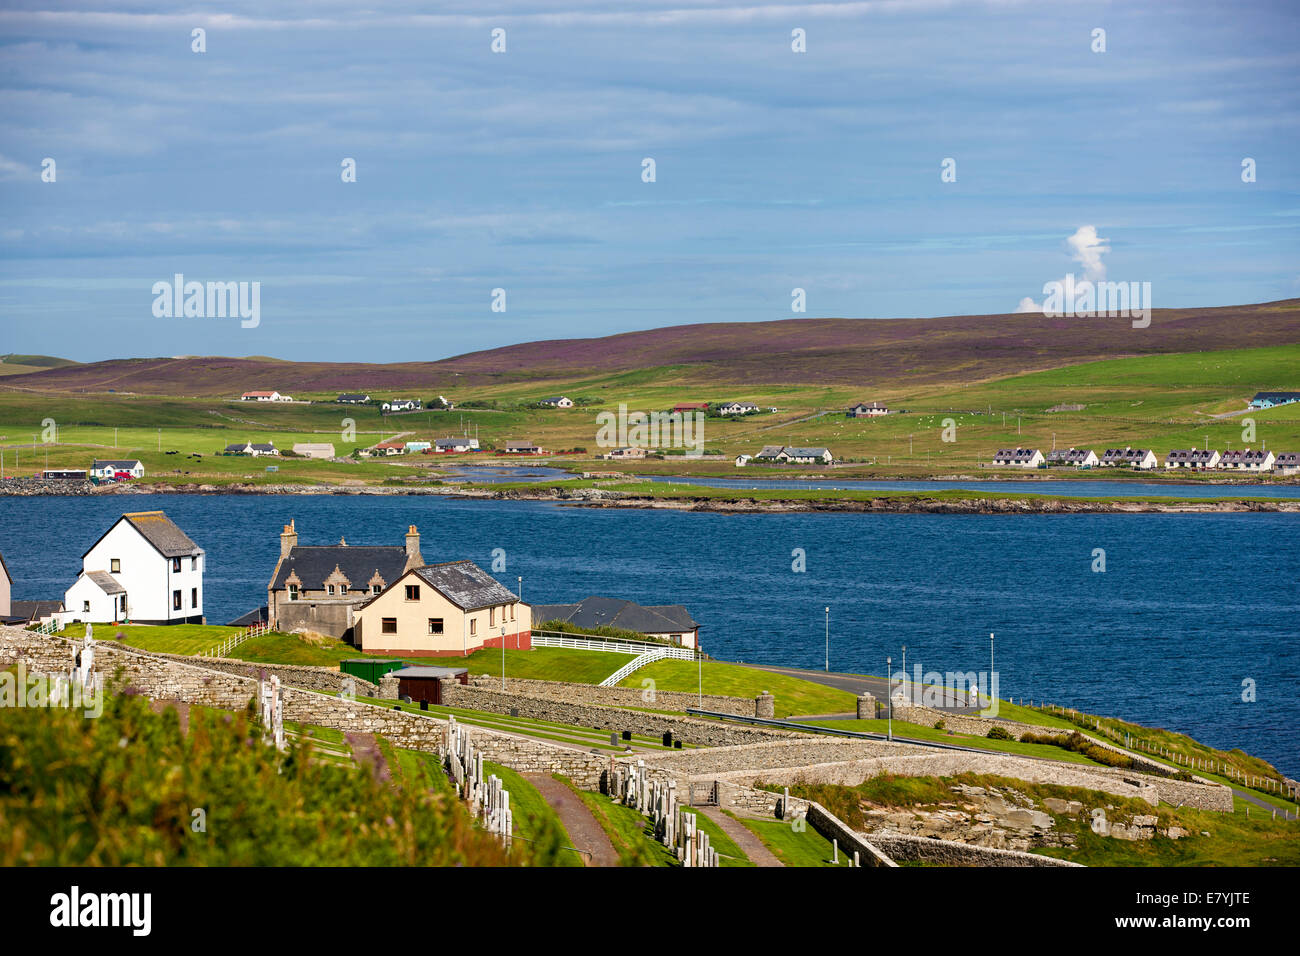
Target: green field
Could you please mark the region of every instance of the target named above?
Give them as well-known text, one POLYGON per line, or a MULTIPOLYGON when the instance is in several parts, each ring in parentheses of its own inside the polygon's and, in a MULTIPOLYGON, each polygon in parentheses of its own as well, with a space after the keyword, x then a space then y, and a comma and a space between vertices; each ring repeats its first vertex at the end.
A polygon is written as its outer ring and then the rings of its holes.
MULTIPOLYGON (((267 459, 214 457, 228 441, 271 441, 286 450, 296 441, 333 441, 340 456, 398 435, 429 440, 474 428, 485 446, 525 437, 555 452, 586 449, 565 457, 580 467, 593 468, 598 414, 625 403, 630 410, 661 411, 681 401, 747 400, 779 410, 737 419, 707 418, 704 428, 704 447, 724 460, 688 461, 678 457, 631 463, 599 462, 601 470, 763 476, 826 472, 816 467, 734 469, 730 459, 768 444, 827 446, 846 465, 829 470, 837 476, 912 476, 962 473, 995 474, 988 461, 998 447, 1152 447, 1162 459, 1170 449, 1208 445, 1222 449, 1264 444, 1277 451, 1300 450, 1300 405, 1251 412, 1256 437, 1244 438, 1242 416, 1216 419, 1215 415, 1239 411, 1257 390, 1300 389, 1300 345, 1109 359, 959 386, 899 384, 876 390, 854 386, 784 385, 701 386, 686 383, 682 367, 657 368, 537 384, 522 382, 475 386, 453 399, 497 406, 382 416, 376 407, 336 405, 328 393, 301 393, 315 404, 260 405, 222 399, 113 394, 34 393, 0 386, 0 445, 6 448, 6 474, 29 474, 45 466, 85 467, 91 457, 140 457, 151 479, 177 483, 381 482, 431 479, 436 468, 468 456, 410 456, 343 463, 281 459, 278 474, 266 474, 267 459), (901 412, 877 419, 846 419, 842 410, 860 399, 876 399, 901 412), (530 408, 526 403, 561 391, 594 404, 567 410, 530 408), (44 444, 43 421, 58 422, 58 445, 44 444), (1082 411, 1048 412, 1049 407, 1084 404, 1082 411), (942 440, 948 419, 955 428, 955 441, 942 440), (355 439, 344 442, 345 418, 353 424, 355 439)), ((1109 468, 1088 477, 1124 478, 1109 468)))
POLYGON ((662 660, 647 665, 623 680, 619 686, 642 688, 646 680, 652 680, 657 690, 695 693, 700 687, 699 673, 703 675, 702 693, 754 699, 765 690, 775 695, 775 710, 778 717, 806 714, 818 714, 852 712, 856 706, 856 696, 851 693, 786 675, 720 662, 704 662, 700 668, 693 662, 680 660, 662 660))

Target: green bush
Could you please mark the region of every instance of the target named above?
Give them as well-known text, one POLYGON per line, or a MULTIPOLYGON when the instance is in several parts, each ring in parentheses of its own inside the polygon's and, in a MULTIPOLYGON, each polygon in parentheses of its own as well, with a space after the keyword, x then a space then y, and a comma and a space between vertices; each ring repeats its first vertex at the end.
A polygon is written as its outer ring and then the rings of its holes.
POLYGON ((1014 740, 1013 735, 1005 729, 999 726, 994 726, 986 734, 986 739, 999 740, 1014 740))
POLYGON ((327 866, 551 865, 552 860, 526 843, 516 843, 509 855, 495 839, 477 827, 463 804, 449 795, 394 788, 355 766, 338 766, 312 761, 307 747, 282 754, 264 743, 252 710, 231 714, 191 707, 185 733, 174 709, 155 714, 145 699, 129 694, 105 699, 103 716, 88 720, 79 709, 0 707, 0 866, 29 865, 79 866, 256 865, 327 866))

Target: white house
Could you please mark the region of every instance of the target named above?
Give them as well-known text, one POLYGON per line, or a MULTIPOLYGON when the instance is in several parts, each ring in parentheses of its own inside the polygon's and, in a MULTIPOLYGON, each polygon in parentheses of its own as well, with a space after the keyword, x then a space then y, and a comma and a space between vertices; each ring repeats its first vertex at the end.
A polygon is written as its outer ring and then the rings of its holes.
POLYGON ((742 415, 756 412, 760 409, 756 404, 748 402, 738 402, 732 401, 719 406, 718 411, 720 415, 742 415))
POLYGON ((256 390, 246 392, 241 395, 241 401, 276 402, 291 402, 293 398, 275 391, 256 390))
POLYGON ((572 400, 564 396, 556 396, 543 399, 538 403, 540 404, 558 408, 571 408, 575 405, 572 400))
POLYGON ((382 403, 381 407, 384 412, 398 412, 419 410, 423 407, 421 401, 417 399, 395 399, 382 403))
POLYGON ((881 403, 873 401, 869 403, 864 402, 860 402, 848 409, 847 416, 852 418, 867 417, 877 417, 886 415, 890 412, 887 407, 881 403))
POLYGON ((1167 457, 1165 467, 1169 469, 1191 469, 1216 468, 1220 462, 1221 456, 1217 450, 1201 449, 1180 449, 1171 451, 1167 457))
POLYGON ((747 454, 741 454, 736 456, 734 462, 736 467, 745 467, 752 460, 752 456, 747 454))
POLYGON ((1150 470, 1159 467, 1159 461, 1154 452, 1148 449, 1133 449, 1129 447, 1123 448, 1107 448, 1099 461, 1100 466, 1107 467, 1127 466, 1139 470, 1150 470))
POLYGON ((1289 453, 1284 452, 1277 454, 1274 464, 1274 470, 1279 474, 1287 475, 1300 473, 1300 453, 1293 452, 1289 453))
POLYGON ((1091 449, 1080 449, 1072 447, 1068 449, 1054 449, 1045 456, 1046 463, 1050 466, 1071 466, 1079 468, 1089 468, 1096 467, 1099 462, 1097 455, 1091 449))
POLYGON ((223 450, 221 454, 228 455, 253 455, 253 445, 249 441, 228 443, 223 450))
POLYGON ((1036 468, 1046 460, 1039 449, 1016 448, 1014 449, 999 449, 993 457, 993 465, 1001 467, 1036 468))
POLYGON ((141 478, 144 474, 144 468, 140 460, 94 460, 90 473, 92 477, 103 478, 114 478, 118 472, 128 473, 133 478, 141 478))
POLYGON ((0 621, 11 616, 11 603, 12 579, 9 573, 2 554, 0 554, 0 621))
POLYGON ((812 464, 816 463, 829 464, 833 461, 833 454, 826 447, 798 447, 788 446, 781 449, 780 460, 803 464, 812 464))
POLYGON ((91 622, 100 623, 123 621, 152 624, 203 623, 203 580, 205 552, 161 511, 126 513, 83 554, 81 574, 65 594, 63 623, 91 622))
POLYGON ((1272 451, 1244 449, 1227 451, 1222 455, 1219 465, 1221 469, 1255 472, 1271 471, 1275 462, 1275 456, 1272 451))
POLYGON ((456 438, 447 438, 437 439, 434 446, 435 453, 462 453, 470 451, 475 447, 471 439, 467 438, 456 438))

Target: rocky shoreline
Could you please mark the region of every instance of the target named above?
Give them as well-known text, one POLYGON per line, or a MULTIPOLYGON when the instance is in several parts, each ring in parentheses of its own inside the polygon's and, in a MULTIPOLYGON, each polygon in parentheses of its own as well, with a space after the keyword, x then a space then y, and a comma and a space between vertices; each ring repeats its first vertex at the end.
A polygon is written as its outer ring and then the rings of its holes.
POLYGON ((188 494, 357 496, 424 495, 507 501, 547 501, 578 507, 653 509, 732 514, 823 513, 1031 514, 1147 514, 1300 513, 1300 501, 1203 500, 1177 502, 1024 497, 932 498, 919 494, 890 495, 867 499, 754 498, 739 494, 725 498, 709 495, 660 498, 602 488, 497 489, 482 485, 419 485, 415 486, 261 484, 237 483, 220 485, 193 483, 180 485, 137 482, 96 487, 88 482, 17 478, 0 483, 0 496, 188 494))

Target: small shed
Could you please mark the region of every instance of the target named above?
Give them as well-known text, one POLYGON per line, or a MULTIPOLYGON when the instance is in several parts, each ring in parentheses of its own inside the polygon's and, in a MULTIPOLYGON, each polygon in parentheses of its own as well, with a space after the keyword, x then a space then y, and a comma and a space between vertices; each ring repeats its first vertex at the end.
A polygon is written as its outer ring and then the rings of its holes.
POLYGON ((365 680, 377 686, 381 678, 388 673, 401 668, 405 666, 405 662, 397 659, 363 658, 345 659, 340 662, 340 671, 365 680))
POLYGON ((404 700, 408 698, 413 702, 425 702, 435 705, 441 705, 441 681, 448 679, 455 680, 462 684, 468 684, 468 668, 458 668, 427 666, 413 666, 391 671, 391 675, 399 679, 398 693, 399 698, 404 700))

